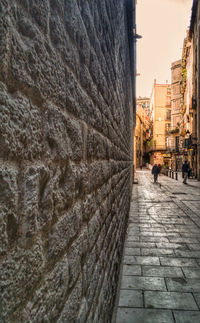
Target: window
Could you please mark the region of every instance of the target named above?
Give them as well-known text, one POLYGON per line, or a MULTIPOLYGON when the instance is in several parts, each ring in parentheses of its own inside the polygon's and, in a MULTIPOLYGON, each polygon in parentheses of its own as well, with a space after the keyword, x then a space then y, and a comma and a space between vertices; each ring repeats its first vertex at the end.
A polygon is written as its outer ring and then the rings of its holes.
POLYGON ((166 113, 166 120, 171 120, 171 110, 168 109, 166 113))

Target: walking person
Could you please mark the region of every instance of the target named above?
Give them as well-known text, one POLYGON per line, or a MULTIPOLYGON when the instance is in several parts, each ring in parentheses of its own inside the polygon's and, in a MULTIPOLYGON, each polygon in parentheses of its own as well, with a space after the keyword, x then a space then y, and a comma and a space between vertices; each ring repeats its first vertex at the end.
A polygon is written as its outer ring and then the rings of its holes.
POLYGON ((158 178, 158 174, 160 173, 160 170, 157 164, 155 164, 152 169, 152 173, 154 176, 154 183, 156 183, 158 178))
POLYGON ((186 159, 184 163, 182 166, 182 171, 184 179, 183 182, 185 184, 187 184, 188 174, 190 166, 188 162, 187 161, 186 159))

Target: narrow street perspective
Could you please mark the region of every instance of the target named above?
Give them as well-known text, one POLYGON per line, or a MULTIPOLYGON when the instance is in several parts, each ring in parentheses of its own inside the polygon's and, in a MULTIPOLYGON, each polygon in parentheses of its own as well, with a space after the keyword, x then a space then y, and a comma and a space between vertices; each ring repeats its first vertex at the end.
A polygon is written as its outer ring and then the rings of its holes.
POLYGON ((134 185, 128 226, 124 250, 121 272, 121 277, 115 314, 113 322, 120 323, 187 323, 191 322, 196 323, 200 323, 200 219, 199 215, 200 203, 200 182, 192 180, 185 186, 182 181, 177 181, 163 175, 159 177, 158 183, 154 184, 152 176, 149 170, 137 171, 138 184, 134 185))
POLYGON ((200 0, 0 0, 0 323, 200 323, 200 46, 200 0))

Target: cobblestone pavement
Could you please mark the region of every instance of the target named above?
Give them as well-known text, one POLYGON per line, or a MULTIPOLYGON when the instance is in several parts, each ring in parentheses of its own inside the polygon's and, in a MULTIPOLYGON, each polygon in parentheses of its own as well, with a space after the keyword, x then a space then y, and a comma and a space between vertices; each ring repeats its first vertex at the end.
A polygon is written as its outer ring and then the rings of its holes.
POLYGON ((133 185, 133 194, 128 227, 125 245, 119 290, 116 309, 113 322, 120 323, 184 323, 189 322, 196 323, 200 323, 200 183, 196 181, 191 181, 185 186, 181 181, 177 181, 161 175, 157 184, 154 184, 152 176, 149 171, 145 170, 137 172, 138 184, 133 185))

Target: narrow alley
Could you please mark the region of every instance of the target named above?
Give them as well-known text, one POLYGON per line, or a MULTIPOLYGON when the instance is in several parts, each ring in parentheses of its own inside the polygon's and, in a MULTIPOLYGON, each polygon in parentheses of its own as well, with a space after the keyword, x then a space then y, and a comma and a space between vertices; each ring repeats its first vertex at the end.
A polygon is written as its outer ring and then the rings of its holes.
POLYGON ((200 206, 200 183, 195 180, 190 180, 187 185, 184 185, 181 180, 176 181, 163 175, 159 176, 158 183, 154 184, 150 170, 137 171, 138 184, 133 185, 132 201, 131 206, 127 233, 124 251, 120 285, 115 313, 113 322, 120 323, 173 323, 171 322, 182 323, 191 322, 196 323, 200 323, 200 224, 200 216, 199 212, 200 206))

